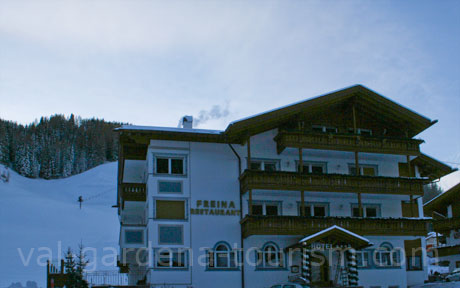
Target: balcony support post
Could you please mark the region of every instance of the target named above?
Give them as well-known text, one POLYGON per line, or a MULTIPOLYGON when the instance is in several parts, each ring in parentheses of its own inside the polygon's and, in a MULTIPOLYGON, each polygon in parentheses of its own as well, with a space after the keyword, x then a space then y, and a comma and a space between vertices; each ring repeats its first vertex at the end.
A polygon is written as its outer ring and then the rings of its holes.
POLYGON ((246 146, 247 144, 247 165, 246 169, 248 169, 249 170, 251 166, 251 147, 250 136, 248 136, 246 146))
POLYGON ((248 193, 249 197, 248 202, 248 214, 251 215, 252 215, 252 189, 249 189, 248 193))
MULTIPOLYGON (((250 135, 248 135, 247 141, 246 145, 247 143, 247 170, 250 170, 251 166, 251 148, 250 135)), ((251 215, 252 215, 252 189, 249 189, 248 194, 249 194, 248 205, 248 214, 251 215)))
MULTIPOLYGON (((357 123, 357 119, 355 103, 354 102, 352 108, 353 126, 354 134, 356 135, 358 134, 357 123)), ((360 175, 359 158, 358 151, 355 151, 355 163, 356 175, 358 176, 360 175)), ((358 190, 357 196, 358 194, 358 203, 359 217, 363 217, 363 213, 361 197, 361 194, 358 190)))
MULTIPOLYGON (((363 217, 363 210, 362 206, 361 195, 360 191, 357 191, 358 201, 358 203, 359 217, 363 217)), ((357 151, 355 151, 355 163, 356 175, 359 176, 360 174, 359 159, 359 155, 357 151)))
MULTIPOLYGON (((304 190, 302 190, 300 191, 301 201, 301 208, 300 215, 302 216, 306 216, 305 213, 305 205, 304 190)), ((303 174, 303 152, 302 148, 299 148, 299 169, 298 169, 300 174, 303 174)))
MULTIPOLYGON (((412 177, 412 168, 410 162, 410 155, 406 155, 408 171, 408 177, 412 177)), ((413 217, 415 216, 414 209, 414 205, 413 196, 411 193, 410 198, 410 206, 411 214, 410 212, 411 217, 413 217)))

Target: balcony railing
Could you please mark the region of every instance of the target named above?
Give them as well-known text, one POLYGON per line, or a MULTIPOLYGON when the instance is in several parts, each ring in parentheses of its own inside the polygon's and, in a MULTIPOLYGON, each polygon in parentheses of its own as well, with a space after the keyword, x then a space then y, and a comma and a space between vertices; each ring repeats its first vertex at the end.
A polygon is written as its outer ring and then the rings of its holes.
POLYGON ((378 235, 401 236, 425 236, 427 233, 427 221, 422 219, 390 218, 365 218, 343 217, 313 217, 291 216, 247 216, 241 221, 243 237, 245 238, 252 235, 292 235, 307 236, 313 234, 330 227, 336 225, 360 235, 374 236, 378 235))
POLYGON ((394 138, 386 137, 376 137, 360 135, 340 134, 313 133, 299 132, 293 132, 281 131, 275 138, 278 153, 280 153, 287 147, 330 150, 349 151, 354 151, 372 153, 412 155, 420 155, 420 150, 419 145, 425 141, 417 139, 394 138))
POLYGON ((310 191, 327 192, 349 192, 377 194, 423 195, 423 186, 429 180, 423 179, 392 177, 358 176, 339 174, 302 174, 295 172, 273 171, 273 172, 250 170, 246 170, 240 177, 240 183, 243 194, 250 189, 275 190, 310 191))
POLYGON ((433 230, 437 232, 444 233, 452 231, 450 230, 460 229, 460 217, 455 217, 457 218, 450 218, 435 220, 433 220, 433 230))
POLYGON ((146 201, 146 184, 144 183, 124 183, 122 184, 121 185, 122 197, 124 201, 146 201))

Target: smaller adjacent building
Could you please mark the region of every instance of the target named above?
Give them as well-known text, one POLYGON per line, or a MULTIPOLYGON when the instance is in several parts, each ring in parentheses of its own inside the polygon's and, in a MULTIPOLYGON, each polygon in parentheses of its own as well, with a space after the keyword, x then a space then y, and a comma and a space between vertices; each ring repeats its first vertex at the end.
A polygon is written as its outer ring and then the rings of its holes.
POLYGON ((460 183, 459 183, 444 193, 436 197, 424 205, 424 215, 433 217, 433 230, 437 233, 444 235, 446 240, 446 244, 440 244, 437 240, 432 244, 434 245, 432 250, 433 256, 438 258, 437 262, 444 266, 449 266, 449 271, 453 271, 456 268, 460 268, 460 183))

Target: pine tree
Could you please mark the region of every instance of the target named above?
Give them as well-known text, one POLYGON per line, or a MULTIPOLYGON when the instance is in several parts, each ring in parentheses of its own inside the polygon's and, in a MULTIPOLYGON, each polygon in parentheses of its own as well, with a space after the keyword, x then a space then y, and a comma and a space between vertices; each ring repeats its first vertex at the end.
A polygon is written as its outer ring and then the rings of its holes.
POLYGON ((0 120, 0 163, 12 168, 20 174, 28 177, 50 179, 66 177, 83 172, 107 161, 116 161, 118 157, 118 142, 117 135, 112 130, 121 124, 97 119, 83 119, 72 114, 67 120, 63 115, 55 115, 48 118, 42 117, 29 125, 24 126, 10 121, 0 120))
POLYGON ((84 280, 84 272, 85 268, 89 262, 86 258, 86 256, 84 253, 84 248, 83 244, 79 244, 79 252, 77 256, 76 269, 77 278, 78 283, 77 287, 82 288, 88 288, 88 284, 86 280, 84 280))
POLYGON ((64 262, 66 277, 66 284, 65 284, 67 288, 77 288, 77 282, 78 284, 77 278, 76 267, 76 263, 71 248, 69 247, 66 254, 65 259, 65 264, 64 262))

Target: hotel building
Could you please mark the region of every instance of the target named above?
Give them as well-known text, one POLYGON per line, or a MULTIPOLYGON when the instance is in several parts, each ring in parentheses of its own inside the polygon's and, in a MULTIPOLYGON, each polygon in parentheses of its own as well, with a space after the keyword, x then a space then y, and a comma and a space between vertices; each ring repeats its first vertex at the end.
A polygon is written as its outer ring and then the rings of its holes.
POLYGON ((425 141, 413 138, 436 122, 418 114, 360 85, 348 88, 233 122, 223 131, 193 129, 191 116, 183 117, 181 128, 123 126, 117 130, 120 136, 118 175, 118 213, 121 225, 119 267, 122 272, 129 273, 132 284, 147 284, 153 287, 233 288, 237 287, 264 288, 281 282, 296 281, 321 286, 402 287, 423 282, 427 277, 425 242, 427 223, 423 216, 422 196, 424 185, 451 172, 451 168, 420 152, 420 145, 425 141))
POLYGON ((445 245, 440 245, 438 240, 436 241, 432 249, 434 258, 436 256, 438 265, 448 266, 451 273, 455 268, 460 268, 460 188, 460 183, 428 202, 424 206, 424 211, 426 216, 433 216, 433 229, 436 233, 436 237, 440 234, 444 235, 446 240, 445 245))

